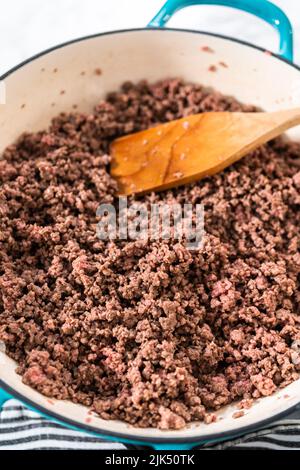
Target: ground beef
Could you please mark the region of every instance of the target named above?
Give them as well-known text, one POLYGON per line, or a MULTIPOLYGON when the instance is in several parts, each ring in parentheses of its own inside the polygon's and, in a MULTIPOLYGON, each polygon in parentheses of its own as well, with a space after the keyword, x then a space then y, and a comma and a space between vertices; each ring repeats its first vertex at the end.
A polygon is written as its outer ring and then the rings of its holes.
POLYGON ((178 430, 193 420, 215 421, 214 410, 242 398, 246 406, 255 398, 268 395, 297 379, 300 366, 300 333, 299 300, 300 145, 275 140, 219 174, 191 185, 143 197, 145 202, 170 201, 204 204, 206 234, 203 248, 191 252, 181 241, 100 241, 96 235, 96 209, 101 202, 116 202, 116 185, 109 175, 109 144, 115 137, 193 113, 216 110, 254 110, 218 93, 174 79, 150 85, 145 82, 135 85, 126 83, 120 92, 112 93, 89 114, 75 113, 61 115, 54 119, 48 130, 23 136, 6 150, 0 163, 0 339, 5 342, 7 354, 16 360, 24 382, 46 395, 87 405, 105 419, 120 419, 136 426, 178 430))

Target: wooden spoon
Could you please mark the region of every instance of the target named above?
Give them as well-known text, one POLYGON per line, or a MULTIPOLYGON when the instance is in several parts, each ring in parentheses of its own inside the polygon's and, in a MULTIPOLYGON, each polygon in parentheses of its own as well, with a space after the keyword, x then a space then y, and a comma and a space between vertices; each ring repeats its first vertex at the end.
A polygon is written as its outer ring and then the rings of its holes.
POLYGON ((258 147, 281 134, 288 129, 300 124, 300 108, 296 109, 268 113, 210 112, 193 115, 148 129, 143 131, 116 139, 111 145, 112 162, 111 167, 111 175, 118 181, 119 195, 157 191, 195 181, 218 172, 230 165, 258 147))

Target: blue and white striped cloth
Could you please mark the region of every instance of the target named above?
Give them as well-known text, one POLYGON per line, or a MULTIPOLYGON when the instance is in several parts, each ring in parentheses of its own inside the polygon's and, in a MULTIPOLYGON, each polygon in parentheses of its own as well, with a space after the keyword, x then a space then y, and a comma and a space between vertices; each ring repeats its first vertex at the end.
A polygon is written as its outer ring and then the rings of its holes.
POLYGON ((23 450, 36 449, 40 450, 47 449, 59 449, 63 450, 67 449, 94 450, 103 449, 107 450, 112 449, 122 449, 126 448, 122 444, 103 441, 90 435, 77 431, 69 430, 58 424, 50 421, 40 416, 36 413, 26 408, 17 400, 12 399, 5 402, 0 413, 0 450, 23 450))
MULTIPOLYGON (((84 433, 67 429, 40 416, 36 413, 27 409, 17 400, 11 399, 4 404, 0 414, 0 450, 70 450, 74 449, 81 450, 116 450, 127 449, 123 444, 105 441, 84 433)), ((300 450, 300 409, 290 415, 287 419, 284 419, 271 425, 266 429, 246 435, 246 436, 220 444, 206 447, 208 449, 251 449, 300 450)))

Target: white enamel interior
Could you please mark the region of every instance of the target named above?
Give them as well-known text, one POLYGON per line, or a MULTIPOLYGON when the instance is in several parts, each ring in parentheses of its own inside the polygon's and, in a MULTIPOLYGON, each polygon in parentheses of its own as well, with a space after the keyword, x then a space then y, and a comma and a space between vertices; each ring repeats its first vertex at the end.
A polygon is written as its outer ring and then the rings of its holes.
MULTIPOLYGON (((75 103, 81 111, 89 111, 109 91, 115 90, 126 80, 135 81, 146 78, 151 81, 176 76, 214 88, 225 94, 234 96, 243 102, 255 104, 267 111, 300 106, 300 72, 286 63, 254 48, 228 40, 199 33, 176 31, 141 30, 115 33, 82 40, 54 50, 41 56, 18 69, 5 78, 6 104, 0 104, 0 152, 22 132, 43 129, 58 112, 71 110, 75 103), (202 52, 201 46, 210 46, 215 53, 202 52), (209 71, 210 65, 218 65, 217 73, 209 71), (102 75, 94 74, 95 68, 101 68, 102 75), (229 67, 218 66, 219 61, 225 62, 229 67)), ((221 410, 217 416, 224 418, 212 424, 196 423, 181 431, 161 431, 154 429, 138 429, 121 422, 106 421, 93 416, 89 426, 94 428, 127 435, 136 438, 192 438, 199 437, 199 441, 224 432, 238 433, 242 427, 257 423, 276 415, 300 401, 300 379, 271 397, 261 399, 239 419, 233 419, 232 414, 237 409, 235 405, 221 410)), ((4 354, 0 352, 0 379, 27 398, 45 409, 86 427, 87 408, 70 402, 56 401, 52 404, 43 396, 22 383, 21 379, 15 372, 15 363, 4 354)), ((289 133, 290 137, 300 141, 300 127, 289 133)))

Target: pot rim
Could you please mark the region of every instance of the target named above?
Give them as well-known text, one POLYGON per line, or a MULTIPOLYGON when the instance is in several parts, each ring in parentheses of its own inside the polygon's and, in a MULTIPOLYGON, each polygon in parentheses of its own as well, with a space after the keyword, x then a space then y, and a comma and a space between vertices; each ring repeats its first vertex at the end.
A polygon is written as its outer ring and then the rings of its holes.
POLYGON ((216 442, 238 437, 262 428, 269 424, 282 418, 297 408, 299 402, 269 418, 263 419, 258 422, 240 427, 235 430, 231 430, 219 432, 210 435, 183 437, 178 438, 174 437, 152 437, 134 435, 122 432, 105 430, 88 424, 81 423, 50 410, 23 395, 0 379, 0 388, 13 398, 17 399, 34 411, 41 413, 43 417, 54 420, 60 424, 64 425, 68 428, 91 434, 104 439, 110 439, 116 442, 120 442, 142 444, 164 444, 183 444, 194 443, 196 445, 217 441, 216 442))
MULTIPOLYGON (((44 416, 50 419, 52 418, 68 427, 81 431, 85 431, 94 435, 108 439, 130 443, 134 442, 138 444, 148 443, 173 444, 193 443, 196 445, 200 443, 226 440, 225 438, 236 437, 261 428, 285 416, 297 407, 300 401, 296 404, 289 406, 284 410, 275 414, 270 417, 248 425, 243 426, 234 430, 218 432, 210 435, 203 435, 188 437, 158 437, 134 436, 129 433, 111 431, 97 428, 88 424, 83 424, 52 411, 26 397, 0 379, 0 387, 9 394, 27 405, 32 409, 40 412, 44 416)), ((215 37, 250 47, 281 61, 294 68, 300 72, 300 67, 287 59, 262 47, 253 44, 243 40, 220 34, 203 31, 199 31, 191 29, 145 27, 143 28, 135 28, 116 30, 93 34, 73 39, 48 48, 32 56, 16 65, 0 76, 0 81, 2 81, 18 70, 37 59, 64 47, 83 41, 103 36, 143 31, 177 32, 199 34, 205 35, 211 37, 215 37)))
POLYGON ((300 66, 277 54, 262 47, 240 39, 234 38, 230 36, 200 30, 176 28, 171 28, 167 27, 163 28, 147 26, 143 28, 134 28, 115 30, 83 36, 69 40, 51 47, 31 56, 5 72, 0 77, 0 81, 2 81, 6 78, 11 75, 19 69, 33 61, 54 51, 73 44, 83 41, 103 36, 108 36, 110 35, 144 31, 177 32, 200 34, 212 37, 216 37, 225 40, 247 46, 267 54, 287 64, 300 71, 300 66))

